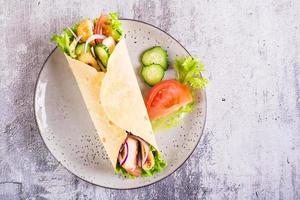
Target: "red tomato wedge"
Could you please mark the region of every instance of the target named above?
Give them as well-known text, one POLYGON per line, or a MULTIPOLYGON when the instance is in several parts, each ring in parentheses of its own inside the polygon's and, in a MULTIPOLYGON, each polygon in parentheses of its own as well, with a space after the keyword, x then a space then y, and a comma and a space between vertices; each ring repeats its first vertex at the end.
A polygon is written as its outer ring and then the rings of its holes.
POLYGON ((155 120, 159 118, 167 115, 192 102, 193 100, 191 92, 187 86, 182 84, 175 80, 164 80, 155 85, 149 92, 148 95, 145 100, 148 113, 150 120, 155 120))
MULTIPOLYGON (((96 22, 94 29, 94 34, 101 34, 107 36, 109 36, 111 33, 111 25, 109 23, 108 17, 105 15, 101 15, 97 21, 96 22)), ((102 43, 103 39, 96 39, 96 44, 98 44, 102 43)))

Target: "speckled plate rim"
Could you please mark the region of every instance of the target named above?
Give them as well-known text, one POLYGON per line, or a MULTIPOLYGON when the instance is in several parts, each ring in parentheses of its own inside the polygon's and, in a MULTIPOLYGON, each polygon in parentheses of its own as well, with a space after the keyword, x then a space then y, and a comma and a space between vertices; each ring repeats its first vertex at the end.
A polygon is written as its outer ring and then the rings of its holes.
MULTIPOLYGON (((99 186, 106 189, 119 190, 132 190, 147 187, 162 181, 163 180, 164 180, 173 174, 183 166, 191 156, 194 152, 203 137, 203 135, 206 123, 207 109, 207 103, 206 92, 204 88, 203 90, 205 104, 204 109, 204 119, 203 126, 201 132, 201 134, 196 144, 191 152, 183 162, 173 171, 169 174, 156 181, 155 182, 144 185, 138 187, 130 188, 114 188, 96 184, 82 178, 72 172, 57 159, 51 151, 49 147, 47 145, 41 133, 41 130, 38 122, 37 121, 37 116, 35 107, 36 103, 35 101, 37 92, 37 87, 40 80, 40 76, 48 60, 54 52, 55 51, 57 47, 55 47, 50 53, 47 57, 42 66, 41 70, 39 71, 35 85, 33 100, 34 116, 35 122, 38 128, 38 130, 43 142, 49 151, 52 155, 57 161, 59 163, 70 173, 72 174, 79 179, 89 183, 95 186, 99 186)), ((124 20, 133 21, 145 24, 159 30, 160 31, 164 33, 170 37, 175 41, 190 55, 191 55, 187 49, 176 39, 168 33, 160 28, 157 27, 149 23, 142 21, 134 19, 122 18, 120 18, 120 20, 124 20)))

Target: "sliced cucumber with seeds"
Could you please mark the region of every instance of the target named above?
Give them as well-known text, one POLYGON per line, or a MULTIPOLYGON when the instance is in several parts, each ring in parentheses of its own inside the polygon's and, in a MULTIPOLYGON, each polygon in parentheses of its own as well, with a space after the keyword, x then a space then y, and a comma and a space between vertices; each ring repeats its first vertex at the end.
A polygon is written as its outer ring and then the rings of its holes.
MULTIPOLYGON (((75 54, 78 56, 82 54, 83 52, 84 54, 85 43, 81 43, 77 45, 75 50, 75 54)), ((90 52, 91 50, 89 43, 87 46, 87 52, 90 52)))
POLYGON ((151 64, 153 65, 144 66, 142 69, 141 74, 145 82, 150 86, 152 86, 159 82, 163 79, 165 70, 159 65, 157 64, 151 64))
POLYGON ((102 44, 99 44, 95 46, 94 49, 96 55, 99 59, 105 68, 107 65, 108 59, 110 55, 109 53, 109 49, 106 46, 102 44))
POLYGON ((122 37, 122 33, 120 31, 116 30, 113 29, 111 35, 114 40, 118 42, 118 40, 119 42, 122 37))
POLYGON ((164 70, 167 70, 168 66, 168 55, 167 51, 160 47, 160 46, 156 46, 147 50, 142 54, 141 61, 145 66, 153 64, 157 64, 161 66, 164 70))

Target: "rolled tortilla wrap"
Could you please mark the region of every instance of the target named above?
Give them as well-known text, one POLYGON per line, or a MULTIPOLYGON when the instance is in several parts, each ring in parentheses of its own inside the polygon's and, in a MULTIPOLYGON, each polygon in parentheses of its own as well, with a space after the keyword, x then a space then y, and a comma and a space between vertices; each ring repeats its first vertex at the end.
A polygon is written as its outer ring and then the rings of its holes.
POLYGON ((90 116, 98 134, 101 140, 113 166, 115 168, 116 166, 119 150, 127 135, 126 131, 116 126, 108 119, 100 102, 100 98, 99 93, 102 80, 105 74, 103 72, 99 72, 92 67, 80 61, 73 59, 65 54, 71 70, 75 78, 79 88, 87 109, 90 116))
POLYGON ((153 146, 157 150, 157 146, 145 105, 130 59, 126 45, 125 39, 124 38, 119 41, 109 59, 106 73, 99 72, 92 67, 80 61, 73 59, 65 54, 70 67, 78 85, 92 121, 114 168, 116 168, 117 161, 120 148, 128 135, 126 131, 138 136, 153 146))
POLYGON ((119 127, 141 138, 153 146, 157 149, 157 146, 155 138, 145 105, 133 68, 126 45, 125 38, 119 41, 108 61, 107 71, 103 80, 102 83, 100 94, 101 103, 108 118, 119 127))

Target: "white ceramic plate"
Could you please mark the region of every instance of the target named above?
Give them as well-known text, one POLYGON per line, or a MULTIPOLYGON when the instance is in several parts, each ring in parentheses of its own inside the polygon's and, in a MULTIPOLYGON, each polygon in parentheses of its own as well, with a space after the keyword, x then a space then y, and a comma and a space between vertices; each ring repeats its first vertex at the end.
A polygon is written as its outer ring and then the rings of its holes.
MULTIPOLYGON (((111 164, 93 126, 81 96, 71 72, 68 67, 65 58, 59 49, 55 49, 49 56, 43 66, 36 85, 35 100, 34 104, 37 123, 42 137, 47 147, 57 160, 71 172, 77 176, 89 182, 103 187, 117 189, 130 189, 145 186, 161 180, 171 174, 183 164, 189 157, 199 142, 204 127, 206 115, 206 100, 205 91, 201 91, 198 95, 198 103, 194 112, 187 116, 180 127, 174 128, 163 133, 157 134, 157 141, 163 158, 167 161, 168 165, 164 171, 152 177, 142 178, 138 178, 134 180, 129 180, 115 174, 111 166, 111 164)), ((139 21, 122 19, 123 27, 126 34, 126 39, 128 48, 133 65, 135 67, 140 86, 143 94, 149 89, 140 79, 139 71, 141 66, 139 59, 142 52, 146 49, 158 44, 168 51, 172 67, 175 56, 185 56, 189 55, 186 49, 177 41, 169 35, 161 30, 151 25, 139 21)), ((167 78, 174 77, 175 74, 171 66, 167 74, 167 78)))

